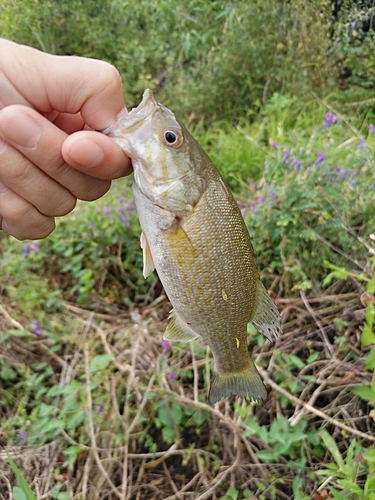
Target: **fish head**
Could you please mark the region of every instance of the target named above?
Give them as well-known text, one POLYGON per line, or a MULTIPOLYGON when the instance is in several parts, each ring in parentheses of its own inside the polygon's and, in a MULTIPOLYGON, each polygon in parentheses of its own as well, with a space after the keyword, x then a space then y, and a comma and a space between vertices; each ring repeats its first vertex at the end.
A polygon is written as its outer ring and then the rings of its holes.
POLYGON ((197 174, 196 164, 193 153, 197 144, 186 129, 169 109, 156 101, 151 90, 147 89, 144 93, 141 103, 126 116, 120 118, 114 125, 103 131, 107 135, 131 158, 134 171, 134 181, 140 190, 156 204, 163 208, 177 211, 186 210, 192 210, 203 192, 204 186, 204 179, 197 174))

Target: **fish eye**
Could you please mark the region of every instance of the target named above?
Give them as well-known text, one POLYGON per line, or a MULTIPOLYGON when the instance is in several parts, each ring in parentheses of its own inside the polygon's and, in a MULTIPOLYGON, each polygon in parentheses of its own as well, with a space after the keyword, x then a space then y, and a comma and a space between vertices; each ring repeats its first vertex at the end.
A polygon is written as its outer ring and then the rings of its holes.
POLYGON ((179 147, 182 143, 183 138, 181 134, 177 134, 177 133, 171 130, 166 130, 164 133, 164 138, 166 142, 169 146, 178 147, 179 147))

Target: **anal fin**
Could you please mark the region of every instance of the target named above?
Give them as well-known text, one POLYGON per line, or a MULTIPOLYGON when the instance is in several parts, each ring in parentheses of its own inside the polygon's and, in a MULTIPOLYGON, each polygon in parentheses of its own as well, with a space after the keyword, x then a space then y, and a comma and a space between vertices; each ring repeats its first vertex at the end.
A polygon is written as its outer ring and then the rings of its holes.
POLYGON ((260 280, 258 280, 256 290, 256 300, 255 311, 253 317, 250 321, 257 329, 260 332, 271 342, 273 342, 272 334, 276 339, 281 335, 282 331, 280 314, 276 306, 268 294, 264 286, 260 280))
POLYGON ((143 251, 143 274, 144 278, 147 278, 154 270, 155 269, 155 265, 153 259, 147 239, 144 233, 142 231, 140 238, 140 244, 141 248, 143 251))
POLYGON ((165 332, 163 336, 164 340, 172 341, 189 342, 193 340, 199 336, 176 312, 173 308, 168 317, 169 321, 165 332))

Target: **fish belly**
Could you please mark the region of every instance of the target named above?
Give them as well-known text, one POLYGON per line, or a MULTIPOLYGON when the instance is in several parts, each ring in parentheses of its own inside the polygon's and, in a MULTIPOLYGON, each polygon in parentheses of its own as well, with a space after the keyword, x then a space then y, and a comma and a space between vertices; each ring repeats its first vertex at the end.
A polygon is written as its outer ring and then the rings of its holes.
POLYGON ((215 364, 215 371, 226 372, 242 371, 249 368, 250 360, 247 348, 247 324, 250 320, 254 307, 254 297, 258 274, 249 236, 241 215, 237 206, 233 206, 226 192, 216 188, 205 192, 192 212, 177 215, 154 205, 134 184, 133 189, 140 223, 147 240, 156 269, 167 295, 179 317, 207 342, 214 356, 215 364))

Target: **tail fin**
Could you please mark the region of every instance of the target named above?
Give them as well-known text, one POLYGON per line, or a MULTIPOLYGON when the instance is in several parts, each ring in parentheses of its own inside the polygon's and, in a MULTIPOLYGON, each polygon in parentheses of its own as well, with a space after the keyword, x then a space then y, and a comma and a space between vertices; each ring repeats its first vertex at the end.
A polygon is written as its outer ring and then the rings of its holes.
POLYGON ((215 373, 210 388, 208 398, 209 403, 211 406, 222 398, 227 397, 234 394, 243 397, 247 397, 257 401, 265 399, 267 396, 267 392, 262 380, 252 360, 250 360, 250 366, 245 370, 238 372, 219 372, 215 373))

